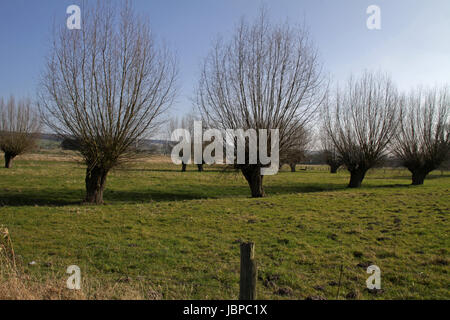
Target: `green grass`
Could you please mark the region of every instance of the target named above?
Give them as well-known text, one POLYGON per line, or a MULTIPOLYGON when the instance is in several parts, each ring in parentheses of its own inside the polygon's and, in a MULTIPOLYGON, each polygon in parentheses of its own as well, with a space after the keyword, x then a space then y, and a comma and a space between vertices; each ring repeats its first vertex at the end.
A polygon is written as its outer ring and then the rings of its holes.
POLYGON ((292 173, 284 171, 275 176, 266 177, 264 183, 268 197, 261 199, 249 199, 249 190, 242 175, 211 168, 200 174, 192 165, 186 173, 178 172, 179 168, 171 164, 140 163, 113 171, 108 178, 104 206, 88 206, 79 204, 84 194, 84 167, 74 162, 40 161, 23 161, 19 159, 12 170, 0 169, 0 223, 9 228, 17 253, 24 263, 26 273, 43 278, 51 274, 64 280, 66 267, 73 264, 80 266, 83 276, 113 284, 123 278, 138 279, 156 289, 164 299, 236 299, 239 291, 239 241, 250 240, 255 242, 259 276, 257 291, 260 299, 303 299, 309 296, 320 296, 330 299, 336 298, 341 263, 343 267, 340 299, 353 292, 360 299, 450 299, 449 252, 449 204, 450 174, 435 172, 426 181, 424 186, 411 186, 408 171, 376 169, 368 174, 360 190, 346 189, 349 177, 344 170, 334 176, 322 170, 292 173), (374 295, 366 290, 367 268, 371 263, 381 267, 382 292, 374 295), (36 261, 38 265, 28 266, 29 261, 36 261))

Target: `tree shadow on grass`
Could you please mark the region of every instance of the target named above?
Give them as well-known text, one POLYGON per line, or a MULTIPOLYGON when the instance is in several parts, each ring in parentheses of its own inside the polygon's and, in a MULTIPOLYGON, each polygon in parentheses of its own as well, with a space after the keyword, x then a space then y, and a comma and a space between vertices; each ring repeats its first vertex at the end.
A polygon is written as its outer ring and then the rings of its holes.
MULTIPOLYGON (((155 202, 163 202, 206 199, 218 199, 238 197, 241 198, 251 198, 250 188, 246 185, 232 186, 200 186, 190 185, 175 191, 159 190, 159 189, 117 190, 107 188, 104 193, 104 200, 106 205, 111 204, 127 204, 155 202)), ((83 205, 84 189, 79 189, 69 190, 69 191, 50 189, 36 191, 34 190, 22 190, 20 192, 14 193, 10 191, 6 194, 0 195, 0 207, 5 206, 52 206, 57 207, 83 205)), ((266 195, 269 197, 275 195, 286 194, 311 193, 329 191, 335 191, 345 189, 346 186, 335 184, 321 184, 317 185, 307 184, 294 184, 290 185, 273 185, 265 186, 266 195)))
POLYGON ((3 206, 53 206, 58 207, 74 205, 82 205, 82 198, 71 195, 69 197, 67 192, 59 194, 54 192, 54 190, 49 191, 51 192, 46 193, 42 192, 36 193, 31 191, 29 192, 25 191, 18 193, 10 193, 6 195, 0 195, 0 208, 3 206))
MULTIPOLYGON (((439 175, 435 174, 437 175, 429 175, 425 178, 425 182, 427 180, 441 179, 445 178, 449 178, 450 176, 450 174, 439 175)), ((389 177, 392 179, 397 179, 402 180, 400 179, 409 180, 413 179, 411 173, 410 175, 400 176, 389 177)))
POLYGON ((131 172, 168 172, 173 173, 188 174, 197 173, 201 174, 214 173, 235 173, 235 171, 222 168, 206 167, 203 168, 205 169, 201 172, 198 171, 196 167, 189 168, 189 166, 186 171, 182 172, 181 169, 181 165, 179 168, 167 169, 162 169, 164 168, 158 169, 136 168, 121 168, 120 171, 131 172))
POLYGON ((346 185, 340 184, 312 184, 300 183, 302 184, 280 185, 274 185, 265 187, 266 194, 269 196, 272 194, 286 194, 307 193, 328 192, 333 191, 337 191, 346 189, 346 185))
MULTIPOLYGON (((139 190, 122 190, 106 189, 104 193, 104 201, 106 205, 111 204, 123 204, 146 203, 154 201, 158 202, 192 200, 198 199, 221 198, 229 194, 222 188, 215 193, 196 191, 192 189, 183 189, 175 192, 171 191, 169 192, 157 189, 139 190)), ((22 190, 16 193, 10 192, 0 195, 0 208, 4 206, 45 206, 58 207, 83 205, 84 194, 84 190, 73 190, 69 191, 53 190, 41 190, 37 192, 34 190, 22 190)), ((240 193, 245 192, 250 193, 244 187, 242 191, 236 190, 228 190, 232 197, 240 193)))
POLYGON ((212 198, 220 198, 213 195, 208 195, 198 192, 187 192, 183 191, 177 192, 166 192, 158 190, 136 190, 124 191, 122 190, 118 191, 110 190, 104 193, 104 199, 106 204, 123 203, 123 204, 144 203, 153 202, 151 201, 160 202, 180 201, 187 200, 205 199, 212 198))
MULTIPOLYGON (((363 184, 361 187, 361 189, 374 189, 391 188, 406 188, 412 185, 410 184, 395 184, 377 185, 364 185, 364 181, 363 184)), ((356 189, 352 189, 350 190, 354 190, 356 189)))

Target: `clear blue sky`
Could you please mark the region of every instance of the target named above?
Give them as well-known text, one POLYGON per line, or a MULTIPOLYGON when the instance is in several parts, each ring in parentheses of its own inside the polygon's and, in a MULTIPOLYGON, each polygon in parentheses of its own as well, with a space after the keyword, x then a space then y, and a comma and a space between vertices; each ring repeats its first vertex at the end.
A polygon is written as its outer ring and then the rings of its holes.
MULTIPOLYGON (((445 0, 265 0, 266 5, 273 21, 289 21, 294 24, 305 20, 321 55, 326 70, 337 80, 345 79, 351 72, 359 72, 366 68, 381 70, 390 73, 402 89, 421 84, 430 85, 450 82, 450 1, 445 0), (381 7, 382 29, 375 31, 366 29, 367 7, 373 4, 381 7)), ((227 35, 241 16, 254 17, 263 1, 257 0, 135 0, 134 7, 149 18, 151 27, 158 37, 165 40, 177 53, 179 59, 181 91, 173 110, 183 112, 191 108, 190 97, 197 82, 200 63, 209 50, 212 41, 218 34, 227 35)), ((42 69, 53 20, 65 23, 67 5, 78 4, 78 0, 0 0, 0 96, 16 95, 34 97, 39 74, 42 69)))

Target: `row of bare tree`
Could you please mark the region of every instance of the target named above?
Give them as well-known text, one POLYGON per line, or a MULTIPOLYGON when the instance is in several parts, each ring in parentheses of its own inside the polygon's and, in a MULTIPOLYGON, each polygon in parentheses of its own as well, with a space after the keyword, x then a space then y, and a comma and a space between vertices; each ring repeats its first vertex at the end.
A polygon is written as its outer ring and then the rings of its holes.
POLYGON ((323 144, 327 153, 330 166, 334 169, 340 165, 344 165, 351 174, 349 187, 359 187, 369 169, 382 164, 388 154, 394 155, 412 174, 412 184, 417 185, 423 184, 425 177, 432 171, 438 168, 449 155, 450 139, 449 115, 450 105, 450 93, 448 88, 436 89, 419 89, 407 94, 400 94, 395 87, 389 77, 379 74, 366 73, 360 79, 350 79, 346 87, 336 89, 335 93, 329 95, 324 105, 324 133, 323 144))
MULTIPOLYGON (((393 151, 413 173, 413 180, 416 185, 448 155, 449 139, 448 110, 449 104, 447 91, 423 91, 406 97, 399 94, 388 77, 367 73, 359 79, 351 79, 346 87, 331 93, 315 48, 305 29, 291 27, 288 23, 272 25, 262 9, 255 23, 239 22, 230 41, 218 40, 205 60, 197 90, 195 103, 204 124, 209 128, 226 129, 279 129, 280 160, 293 163, 303 156, 313 126, 322 120, 325 145, 334 171, 341 163, 351 172, 350 187, 359 187, 367 170, 380 163, 391 145, 393 151)), ((108 174, 112 168, 129 159, 137 142, 156 130, 161 123, 176 94, 177 61, 168 50, 157 45, 147 23, 134 13, 127 1, 118 12, 107 3, 98 2, 97 7, 83 9, 83 29, 69 30, 63 27, 55 32, 39 90, 38 105, 42 119, 46 126, 63 137, 76 140, 86 166, 86 202, 101 204, 108 174)), ((5 153, 7 167, 12 158, 29 147, 28 138, 38 131, 38 118, 31 115, 30 102, 1 102, 0 147, 5 153)), ((258 158, 256 164, 235 165, 243 174, 249 185, 253 197, 264 197, 263 178, 260 169, 264 166, 258 158)))

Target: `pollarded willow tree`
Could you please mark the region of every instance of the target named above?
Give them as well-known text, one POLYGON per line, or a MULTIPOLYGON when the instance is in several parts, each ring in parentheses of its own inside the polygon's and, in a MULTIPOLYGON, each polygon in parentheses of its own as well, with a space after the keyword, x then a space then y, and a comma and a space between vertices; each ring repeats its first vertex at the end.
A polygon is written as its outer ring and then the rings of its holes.
POLYGON ((385 158, 388 146, 395 134, 398 123, 398 116, 399 98, 396 88, 388 76, 366 72, 358 79, 350 79, 344 89, 337 89, 335 95, 329 98, 325 104, 324 117, 324 125, 327 135, 338 152, 343 163, 351 175, 348 187, 355 188, 360 187, 363 180, 368 170, 380 164, 385 158))
POLYGON ((395 137, 393 145, 392 151, 402 163, 412 174, 412 185, 422 185, 427 175, 432 171, 436 169, 448 158, 450 149, 450 125, 449 121, 450 99, 450 93, 446 87, 442 89, 420 90, 414 91, 402 99, 403 105, 398 133, 395 137))
POLYGON ((296 165, 300 163, 306 159, 307 149, 310 144, 312 140, 312 135, 311 130, 303 127, 299 127, 295 132, 295 135, 291 137, 291 142, 289 147, 287 151, 283 153, 283 155, 280 159, 280 168, 282 164, 287 164, 291 167, 291 172, 296 172, 296 165))
POLYGON ((22 99, 16 101, 15 97, 10 97, 6 103, 0 98, 0 150, 4 151, 5 163, 5 168, 11 168, 13 160, 16 156, 20 155, 29 151, 35 147, 37 139, 39 135, 40 127, 40 118, 37 112, 33 108, 30 100, 22 99))
MULTIPOLYGON (((168 126, 169 132, 168 138, 170 141, 171 134, 177 129, 185 129, 189 134, 189 138, 194 137, 194 121, 200 121, 199 116, 198 118, 194 112, 190 112, 179 118, 176 117, 171 119, 168 126)), ((189 163, 185 163, 183 153, 181 150, 180 155, 182 163, 181 171, 186 173, 187 165, 189 163)), ((203 172, 204 168, 204 162, 197 164, 198 172, 203 172)), ((194 160, 193 159, 193 154, 192 150, 194 149, 194 144, 195 143, 191 142, 191 156, 190 161, 194 160)), ((203 142, 201 148, 203 154, 203 151, 208 144, 208 143, 203 142)), ((186 139, 188 137, 182 137, 186 139)), ((204 126, 202 129, 205 130, 204 126)))
POLYGON ((174 57, 165 49, 158 48, 147 23, 135 14, 127 1, 119 10, 113 9, 111 4, 99 2, 96 7, 83 7, 82 30, 70 30, 63 26, 55 34, 51 51, 42 80, 42 89, 40 93, 40 106, 43 113, 46 125, 62 136, 78 141, 81 154, 87 166, 86 175, 86 202, 99 204, 103 202, 103 193, 108 172, 120 163, 130 159, 136 142, 155 130, 160 124, 161 115, 167 110, 174 98, 177 68, 174 57))
POLYGON ((323 159, 325 162, 330 168, 330 173, 335 174, 342 165, 343 164, 342 159, 338 151, 338 150, 333 143, 332 139, 326 134, 326 128, 321 134, 320 140, 322 149, 322 153, 323 159))
MULTIPOLYGON (((209 128, 240 130, 263 129, 279 129, 279 155, 281 159, 294 143, 291 138, 295 136, 298 129, 306 126, 313 118, 324 96, 324 79, 316 51, 306 31, 300 28, 294 28, 286 24, 274 25, 269 22, 265 11, 261 10, 259 18, 252 24, 247 23, 244 18, 237 26, 233 37, 228 41, 218 40, 205 60, 197 93, 197 103, 203 118, 209 128)), ((250 163, 248 143, 246 145, 246 162, 233 166, 240 169, 250 186, 252 197, 264 197, 262 169, 264 165, 260 158, 260 150, 258 141, 256 163, 250 163)), ((269 146, 272 142, 270 133, 268 134, 269 146)))

